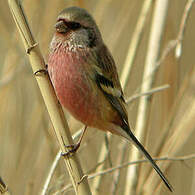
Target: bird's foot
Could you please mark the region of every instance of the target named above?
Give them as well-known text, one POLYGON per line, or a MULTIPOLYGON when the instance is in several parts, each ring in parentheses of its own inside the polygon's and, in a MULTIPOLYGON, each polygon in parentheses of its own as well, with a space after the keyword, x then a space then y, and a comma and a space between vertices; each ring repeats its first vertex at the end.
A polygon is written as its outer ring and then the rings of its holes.
POLYGON ((81 144, 81 142, 86 131, 87 127, 88 126, 85 126, 79 139, 77 143, 75 144, 69 145, 65 145, 66 148, 70 148, 71 149, 67 152, 60 154, 65 157, 69 157, 75 154, 76 152, 79 148, 81 144))
POLYGON ((61 155, 65 157, 69 157, 75 154, 77 150, 78 150, 80 146, 80 142, 78 142, 78 143, 70 145, 65 145, 66 148, 70 148, 70 150, 66 152, 61 154, 61 155))

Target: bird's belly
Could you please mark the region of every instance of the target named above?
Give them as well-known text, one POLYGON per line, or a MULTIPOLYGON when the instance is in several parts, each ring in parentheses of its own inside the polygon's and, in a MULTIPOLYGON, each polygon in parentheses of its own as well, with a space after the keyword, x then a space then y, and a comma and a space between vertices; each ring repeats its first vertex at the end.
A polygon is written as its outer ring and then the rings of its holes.
POLYGON ((79 81, 79 78, 70 78, 72 79, 67 78, 66 82, 62 83, 63 88, 56 86, 57 95, 62 105, 67 109, 78 119, 85 123, 89 120, 88 119, 92 117, 92 114, 90 114, 90 107, 93 107, 93 100, 90 94, 90 87, 83 81, 79 81))
POLYGON ((50 68, 52 69, 48 72, 51 72, 51 79, 55 89, 56 93, 57 96, 60 102, 63 106, 65 108, 77 119, 86 124, 89 126, 91 126, 96 117, 98 113, 97 104, 98 98, 94 92, 92 88, 91 82, 92 82, 86 75, 84 70, 80 69, 78 69, 78 67, 71 66, 67 66, 65 67, 59 71, 54 68, 50 68))

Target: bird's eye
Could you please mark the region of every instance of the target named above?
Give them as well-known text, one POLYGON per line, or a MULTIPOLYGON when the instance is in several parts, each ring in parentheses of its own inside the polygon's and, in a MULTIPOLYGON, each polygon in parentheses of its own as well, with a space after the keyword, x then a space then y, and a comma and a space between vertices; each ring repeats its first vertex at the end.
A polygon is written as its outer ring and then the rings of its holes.
POLYGON ((74 22, 68 22, 68 27, 73 30, 77 29, 81 27, 80 23, 74 22))

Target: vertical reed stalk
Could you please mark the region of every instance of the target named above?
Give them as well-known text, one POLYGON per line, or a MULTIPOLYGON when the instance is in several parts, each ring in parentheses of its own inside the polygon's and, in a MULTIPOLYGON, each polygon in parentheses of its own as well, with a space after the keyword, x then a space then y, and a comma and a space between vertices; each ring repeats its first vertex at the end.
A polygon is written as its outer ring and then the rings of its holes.
MULTIPOLYGON (((148 50, 146 58, 144 71, 143 76, 143 81, 141 88, 141 92, 143 92, 147 91, 151 89, 155 78, 155 74, 152 72, 154 68, 159 54, 160 46, 160 42, 162 37, 166 16, 168 5, 168 0, 160 1, 162 0, 157 0, 155 3, 154 11, 151 29, 148 46, 148 50)), ((147 132, 147 127, 150 114, 151 98, 147 97, 148 96, 144 96, 140 98, 138 109, 138 113, 136 122, 135 135, 141 143, 145 144, 144 143, 147 132)), ((127 181, 125 193, 127 195, 132 195, 136 194, 137 187, 138 181, 138 165, 134 166, 130 166, 128 169, 127 176, 127 181)), ((135 160, 139 159, 140 155, 140 154, 138 150, 133 150, 131 155, 130 156, 129 161, 135 160)))
MULTIPOLYGON (((65 153, 67 149, 63 146, 66 145, 74 144, 68 127, 67 122, 62 113, 62 110, 58 103, 55 93, 47 75, 41 75, 36 77, 37 82, 44 100, 54 128, 61 151, 65 153)), ((44 69, 45 67, 43 58, 38 46, 35 41, 33 37, 26 19, 20 3, 16 0, 8 0, 9 5, 10 9, 19 31, 29 58, 33 71, 34 72, 41 69, 44 69)), ((66 165, 74 187, 75 193, 80 195, 84 195, 91 194, 87 180, 88 179, 84 179, 80 184, 81 179, 83 176, 83 172, 80 165, 79 161, 76 155, 69 158, 65 156, 64 161, 66 165)))

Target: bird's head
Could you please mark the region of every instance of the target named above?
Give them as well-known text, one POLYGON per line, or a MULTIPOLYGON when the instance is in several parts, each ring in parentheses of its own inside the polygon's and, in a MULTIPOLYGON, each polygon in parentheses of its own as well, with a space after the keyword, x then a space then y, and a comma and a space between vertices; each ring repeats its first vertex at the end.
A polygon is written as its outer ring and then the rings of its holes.
POLYGON ((56 36, 62 40, 65 41, 69 42, 70 45, 77 45, 85 47, 93 47, 97 45, 98 43, 102 41, 100 32, 94 20, 90 14, 84 9, 76 7, 71 7, 63 10, 59 15, 57 19, 57 21, 55 25, 55 36, 56 36))

